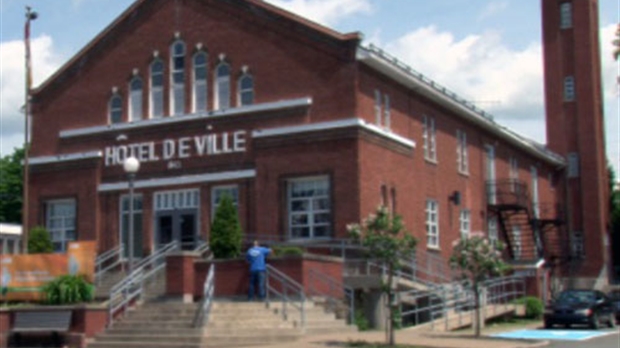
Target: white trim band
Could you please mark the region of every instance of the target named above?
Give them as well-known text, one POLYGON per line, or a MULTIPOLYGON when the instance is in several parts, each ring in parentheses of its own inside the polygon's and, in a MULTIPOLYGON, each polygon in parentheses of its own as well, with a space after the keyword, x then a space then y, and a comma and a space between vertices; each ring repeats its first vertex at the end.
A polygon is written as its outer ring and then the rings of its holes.
MULTIPOLYGON (((232 171, 194 175, 180 176, 154 179, 140 180, 136 180, 134 183, 135 188, 144 188, 161 187, 177 185, 181 185, 211 182, 242 179, 252 178, 256 177, 256 169, 250 169, 248 170, 232 171)), ((98 186, 98 192, 103 192, 123 190, 128 190, 128 182, 117 182, 115 183, 103 183, 98 186)))
POLYGON ((405 146, 412 148, 415 148, 415 141, 385 130, 373 124, 368 123, 362 119, 358 118, 350 118, 348 119, 307 124, 295 126, 289 126, 259 130, 255 130, 251 133, 253 138, 260 138, 276 136, 296 134, 301 133, 322 131, 329 130, 352 127, 359 127, 405 146))
POLYGON ((122 123, 59 131, 59 138, 68 138, 117 131, 124 131, 132 129, 146 128, 161 125, 195 121, 202 119, 204 120, 260 112, 281 110, 312 105, 312 97, 301 98, 267 103, 256 104, 226 109, 179 116, 173 116, 142 120, 131 122, 122 123))
POLYGON ((58 163, 63 162, 90 159, 103 158, 103 151, 91 151, 89 152, 78 153, 66 154, 62 154, 55 156, 48 156, 34 157, 29 159, 29 165, 37 165, 58 163))

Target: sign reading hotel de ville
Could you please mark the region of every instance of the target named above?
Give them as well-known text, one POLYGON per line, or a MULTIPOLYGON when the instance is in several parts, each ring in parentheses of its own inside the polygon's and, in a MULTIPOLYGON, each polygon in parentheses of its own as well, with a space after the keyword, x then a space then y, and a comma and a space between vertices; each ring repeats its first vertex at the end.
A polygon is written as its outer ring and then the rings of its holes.
POLYGON ((244 129, 232 132, 211 133, 189 137, 167 138, 160 142, 153 141, 147 142, 135 143, 106 147, 104 154, 105 166, 109 166, 122 165, 124 161, 127 157, 132 155, 137 158, 140 162, 146 162, 169 161, 173 162, 194 157, 200 157, 224 154, 238 153, 246 151, 246 137, 247 133, 244 129))

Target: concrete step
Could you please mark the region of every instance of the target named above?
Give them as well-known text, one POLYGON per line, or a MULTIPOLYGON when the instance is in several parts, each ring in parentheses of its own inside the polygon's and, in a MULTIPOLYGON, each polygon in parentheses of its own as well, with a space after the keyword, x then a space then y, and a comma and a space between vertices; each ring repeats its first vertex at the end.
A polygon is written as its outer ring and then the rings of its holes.
POLYGON ((165 336, 185 335, 189 336, 196 335, 202 335, 203 330, 202 328, 198 329, 187 327, 178 328, 174 327, 163 327, 157 326, 155 327, 152 326, 148 327, 115 327, 111 329, 104 334, 103 335, 121 336, 126 335, 142 335, 165 336))
POLYGON ((192 328, 192 323, 187 321, 169 321, 163 322, 141 321, 122 321, 118 322, 115 322, 111 330, 117 329, 125 329, 134 328, 138 329, 143 328, 150 328, 155 327, 163 329, 187 329, 192 328))
POLYGON ((201 348, 205 346, 201 344, 175 343, 146 342, 98 342, 96 341, 88 344, 88 348, 201 348))
POLYGON ((235 327, 231 327, 229 328, 208 328, 205 332, 206 337, 215 337, 228 336, 235 337, 248 336, 252 336, 258 338, 268 336, 266 337, 281 335, 302 335, 302 330, 290 327, 288 328, 274 328, 270 327, 266 328, 257 328, 235 327))
POLYGON ((279 344, 289 342, 293 342, 297 340, 301 337, 301 334, 279 334, 272 336, 264 336, 258 337, 249 335, 247 336, 231 336, 227 335, 221 336, 210 336, 206 338, 203 343, 203 347, 234 347, 259 346, 273 344, 279 344))
POLYGON ((170 343, 174 344, 178 343, 191 344, 200 344, 202 341, 202 333, 197 333, 190 335, 183 335, 179 334, 173 335, 157 335, 139 334, 141 335, 133 334, 116 334, 111 332, 107 332, 95 337, 96 342, 143 342, 166 343, 170 343))

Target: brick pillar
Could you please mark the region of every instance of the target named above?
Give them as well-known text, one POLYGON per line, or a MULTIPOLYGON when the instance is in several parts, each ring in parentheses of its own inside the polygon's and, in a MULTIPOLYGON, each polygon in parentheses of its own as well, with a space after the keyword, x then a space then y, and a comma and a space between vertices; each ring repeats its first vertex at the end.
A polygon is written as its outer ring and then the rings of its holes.
POLYGON ((166 260, 166 295, 172 297, 180 297, 184 303, 189 303, 193 302, 195 277, 194 263, 200 256, 197 252, 181 251, 168 256, 166 260))

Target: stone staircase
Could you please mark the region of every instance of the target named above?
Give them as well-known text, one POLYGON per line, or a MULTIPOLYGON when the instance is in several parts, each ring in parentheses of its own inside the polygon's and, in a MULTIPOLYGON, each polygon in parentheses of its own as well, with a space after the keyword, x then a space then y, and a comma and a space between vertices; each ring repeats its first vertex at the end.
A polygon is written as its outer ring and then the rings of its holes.
POLYGON ((100 301, 105 301, 109 299, 110 293, 111 288, 120 281, 126 276, 126 272, 122 270, 118 270, 114 271, 110 271, 106 273, 95 287, 95 291, 94 296, 95 300, 100 301))
POLYGON ((288 320, 284 320, 281 314, 281 303, 273 302, 268 309, 265 304, 260 302, 216 301, 213 305, 208 324, 203 328, 193 328, 192 323, 198 304, 194 303, 188 304, 162 300, 145 302, 141 307, 132 310, 105 332, 96 336, 94 341, 87 346, 91 348, 104 348, 123 347, 134 348, 163 347, 180 348, 233 347, 258 346, 279 343, 294 342, 304 335, 313 335, 357 330, 344 321, 336 318, 335 314, 326 312, 323 308, 309 301, 305 303, 306 313, 306 326, 304 331, 300 326, 299 312, 290 308, 288 320))

